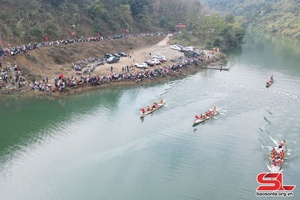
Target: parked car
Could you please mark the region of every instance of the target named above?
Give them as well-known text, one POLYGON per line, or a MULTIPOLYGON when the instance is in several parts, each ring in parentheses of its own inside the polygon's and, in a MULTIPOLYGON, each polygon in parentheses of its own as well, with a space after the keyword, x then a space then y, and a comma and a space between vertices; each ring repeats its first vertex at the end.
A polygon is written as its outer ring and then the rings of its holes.
POLYGON ((187 46, 189 47, 185 47, 180 50, 181 52, 190 51, 195 51, 196 48, 193 46, 187 46))
POLYGON ((116 53, 114 54, 112 55, 119 58, 121 57, 118 53, 116 53))
POLYGON ((157 59, 149 59, 151 60, 147 60, 146 63, 150 66, 159 65, 160 63, 161 62, 157 59))
POLYGON ((118 52, 118 56, 119 55, 122 57, 127 57, 128 55, 126 53, 122 52, 118 52))
POLYGON ((135 67, 144 69, 148 68, 148 64, 144 62, 145 63, 137 63, 134 65, 135 67))
POLYGON ((153 55, 152 58, 155 59, 159 60, 161 63, 165 62, 166 60, 165 56, 160 54, 156 54, 158 55, 153 55))
POLYGON ((174 44, 177 46, 181 48, 183 48, 185 47, 179 44, 174 44))
POLYGON ((105 59, 107 59, 111 57, 113 57, 113 55, 109 53, 106 53, 104 56, 105 59))
POLYGON ((108 63, 115 63, 119 61, 120 59, 120 58, 113 56, 109 58, 105 61, 108 63))
POLYGON ((176 45, 171 45, 170 48, 176 50, 181 50, 182 48, 176 45))
POLYGON ((184 54, 185 56, 190 58, 191 57, 199 57, 201 54, 197 52, 193 51, 185 51, 184 54))

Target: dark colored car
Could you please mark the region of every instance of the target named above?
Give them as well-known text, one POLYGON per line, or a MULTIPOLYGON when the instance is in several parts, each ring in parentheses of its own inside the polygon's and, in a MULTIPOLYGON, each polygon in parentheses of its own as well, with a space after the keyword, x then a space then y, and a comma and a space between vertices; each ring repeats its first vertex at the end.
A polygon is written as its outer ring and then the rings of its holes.
POLYGON ((106 53, 104 56, 105 59, 107 59, 111 57, 113 57, 113 55, 109 53, 106 53))
POLYGON ((120 58, 113 56, 109 58, 105 61, 108 63, 115 63, 119 61, 120 59, 120 58))
POLYGON ((122 57, 127 57, 128 55, 127 54, 123 52, 119 52, 118 55, 120 55, 122 57))
POLYGON ((194 51, 186 51, 185 50, 184 55, 189 58, 193 57, 197 57, 201 56, 201 53, 198 53, 194 51))

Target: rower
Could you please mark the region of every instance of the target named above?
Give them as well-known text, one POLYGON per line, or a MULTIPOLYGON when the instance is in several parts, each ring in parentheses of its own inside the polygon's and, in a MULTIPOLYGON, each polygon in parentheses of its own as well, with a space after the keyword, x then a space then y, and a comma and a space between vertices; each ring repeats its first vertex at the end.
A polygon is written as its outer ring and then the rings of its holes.
POLYGON ((145 113, 145 110, 146 109, 142 108, 140 109, 142 113, 145 113))
POLYGON ((284 150, 281 150, 280 153, 280 159, 282 159, 283 161, 285 154, 284 150))
POLYGON ((148 105, 147 107, 147 111, 150 111, 150 106, 148 105))
POLYGON ((278 148, 282 148, 284 145, 285 141, 281 141, 278 147, 278 148))
POLYGON ((272 151, 271 152, 271 156, 273 160, 276 156, 277 154, 277 152, 275 148, 274 147, 272 151))
POLYGON ((164 99, 160 98, 160 104, 163 104, 163 100, 164 99))
POLYGON ((200 118, 199 117, 197 114, 195 117, 196 120, 200 118))

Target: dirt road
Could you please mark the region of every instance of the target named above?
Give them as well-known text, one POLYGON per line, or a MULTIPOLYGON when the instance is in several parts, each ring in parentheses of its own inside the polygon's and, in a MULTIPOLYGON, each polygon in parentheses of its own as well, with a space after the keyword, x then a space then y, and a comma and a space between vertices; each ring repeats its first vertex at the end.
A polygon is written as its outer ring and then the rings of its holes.
POLYGON ((161 54, 165 56, 168 62, 164 64, 166 64, 173 58, 177 58, 184 55, 183 54, 183 53, 176 50, 171 49, 169 44, 168 43, 170 39, 168 35, 161 41, 155 45, 131 51, 132 52, 126 52, 132 57, 122 57, 119 62, 111 64, 106 63, 96 68, 94 72, 95 74, 99 74, 106 75, 110 73, 111 67, 112 65, 114 73, 122 72, 122 67, 126 67, 128 65, 133 65, 136 63, 140 63, 148 60, 151 58, 150 54, 150 52, 152 56, 156 54, 161 54))

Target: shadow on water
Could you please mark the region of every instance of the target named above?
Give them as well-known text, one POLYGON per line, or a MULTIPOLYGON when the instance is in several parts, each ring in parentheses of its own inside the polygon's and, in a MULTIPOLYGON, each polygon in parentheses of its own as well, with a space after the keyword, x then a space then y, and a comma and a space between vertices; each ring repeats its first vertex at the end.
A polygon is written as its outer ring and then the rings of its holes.
POLYGON ((0 136, 0 158, 4 155, 8 155, 12 152, 12 149, 16 150, 20 149, 24 145, 28 145, 29 141, 35 141, 43 138, 43 131, 49 127, 53 129, 60 126, 61 122, 67 123, 70 120, 80 120, 83 115, 91 113, 101 107, 109 108, 113 112, 118 108, 117 104, 119 99, 122 94, 122 90, 118 89, 109 89, 105 90, 102 90, 98 92, 89 92, 70 97, 53 98, 43 97, 33 97, 28 99, 12 98, 9 97, 1 100, 0 105, 0 115, 1 123, 6 125, 1 127, 0 136))

